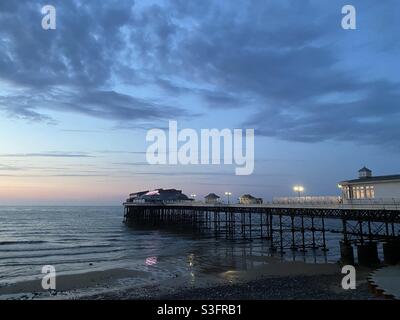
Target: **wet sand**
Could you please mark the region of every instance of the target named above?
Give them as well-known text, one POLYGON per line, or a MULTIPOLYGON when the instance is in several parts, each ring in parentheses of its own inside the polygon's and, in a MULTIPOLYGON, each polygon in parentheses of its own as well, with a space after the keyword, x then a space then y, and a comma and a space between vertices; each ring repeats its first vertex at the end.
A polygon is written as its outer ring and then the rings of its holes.
POLYGON ((248 270, 230 270, 218 268, 211 270, 201 270, 201 272, 189 272, 175 275, 168 279, 160 281, 153 280, 151 272, 136 271, 121 268, 102 271, 96 271, 78 274, 57 276, 57 290, 51 291, 46 291, 41 288, 41 279, 22 282, 0 288, 0 299, 297 299, 338 299, 342 298, 369 299, 374 297, 369 293, 365 280, 369 270, 365 269, 358 270, 358 289, 345 292, 340 286, 342 277, 340 265, 336 264, 309 264, 302 262, 284 262, 272 257, 263 257, 263 264, 248 270), (137 278, 139 285, 132 285, 137 278))
POLYGON ((187 279, 178 277, 174 279, 155 286, 148 286, 135 290, 129 290, 86 297, 88 299, 144 299, 152 300, 157 299, 165 300, 244 300, 248 299, 255 300, 285 300, 300 299, 315 300, 346 299, 367 300, 376 298, 369 290, 366 278, 371 269, 362 268, 357 270, 357 290, 344 290, 341 286, 342 275, 340 266, 336 264, 308 264, 301 262, 272 262, 271 264, 247 271, 227 271, 196 280, 191 283, 187 279))
POLYGON ((56 290, 44 290, 41 285, 42 278, 40 277, 36 280, 25 281, 0 287, 0 299, 5 299, 9 298, 13 299, 23 299, 58 298, 72 298, 80 295, 74 292, 81 289, 92 289, 89 291, 96 291, 96 287, 100 290, 105 290, 111 286, 116 281, 128 278, 146 278, 150 277, 150 274, 145 272, 120 268, 101 271, 96 271, 78 274, 60 275, 56 277, 56 290))

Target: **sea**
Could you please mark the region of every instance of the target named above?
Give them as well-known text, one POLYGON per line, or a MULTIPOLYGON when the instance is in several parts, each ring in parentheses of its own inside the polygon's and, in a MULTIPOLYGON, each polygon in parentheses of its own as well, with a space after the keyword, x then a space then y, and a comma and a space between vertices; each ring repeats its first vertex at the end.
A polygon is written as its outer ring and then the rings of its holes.
MULTIPOLYGON (((35 279, 41 274, 43 266, 48 265, 54 266, 58 275, 73 274, 122 268, 138 271, 148 271, 150 266, 154 279, 161 280, 183 272, 200 272, 207 270, 230 268, 245 270, 255 267, 260 258, 274 254, 269 252, 269 243, 265 240, 235 240, 217 239, 210 235, 202 235, 169 230, 147 229, 130 227, 123 223, 123 207, 82 207, 75 206, 61 207, 0 207, 0 286, 35 279)), ((339 248, 340 234, 326 233, 329 251, 315 250, 304 252, 294 252, 290 250, 280 256, 284 260, 316 263, 337 262, 339 258, 339 248)))

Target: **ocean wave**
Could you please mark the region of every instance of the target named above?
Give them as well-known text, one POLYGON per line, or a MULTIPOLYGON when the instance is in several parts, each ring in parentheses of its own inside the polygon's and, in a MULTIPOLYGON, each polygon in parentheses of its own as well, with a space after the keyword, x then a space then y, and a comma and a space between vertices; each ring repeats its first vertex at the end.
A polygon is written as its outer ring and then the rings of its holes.
POLYGON ((11 241, 0 241, 0 245, 6 245, 23 244, 33 244, 46 243, 49 241, 39 240, 13 240, 11 241))
POLYGON ((109 244, 100 245, 102 244, 98 245, 74 245, 59 247, 54 246, 50 247, 32 248, 10 248, 6 249, 0 248, 0 253, 7 252, 30 252, 51 251, 58 251, 75 249, 92 248, 108 248, 112 246, 109 244))
POLYGON ((24 255, 5 256, 1 257, 0 256, 0 261, 2 261, 12 259, 21 259, 30 260, 38 258, 45 258, 50 259, 53 257, 70 257, 86 255, 100 255, 120 252, 125 250, 122 248, 114 248, 111 250, 91 251, 61 252, 59 253, 55 252, 51 252, 54 250, 49 250, 50 252, 43 254, 36 253, 31 251, 25 251, 28 253, 24 255))

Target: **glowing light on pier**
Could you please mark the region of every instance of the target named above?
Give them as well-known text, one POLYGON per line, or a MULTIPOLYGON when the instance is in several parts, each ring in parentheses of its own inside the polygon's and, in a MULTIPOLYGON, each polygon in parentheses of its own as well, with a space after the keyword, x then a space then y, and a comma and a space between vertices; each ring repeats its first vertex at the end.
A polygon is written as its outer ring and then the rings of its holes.
POLYGON ((301 193, 305 191, 303 190, 305 190, 303 186, 299 185, 297 185, 293 187, 293 190, 298 193, 298 197, 300 197, 301 193))

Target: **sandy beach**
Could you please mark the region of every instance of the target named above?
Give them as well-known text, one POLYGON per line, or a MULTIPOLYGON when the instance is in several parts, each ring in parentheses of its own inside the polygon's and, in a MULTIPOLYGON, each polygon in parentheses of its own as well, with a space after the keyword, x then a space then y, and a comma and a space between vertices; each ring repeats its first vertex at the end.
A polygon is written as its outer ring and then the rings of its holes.
POLYGON ((20 282, 4 286, 0 286, 0 299, 38 299, 55 298, 62 299, 74 298, 78 295, 76 292, 82 289, 87 289, 91 291, 104 290, 110 289, 112 284, 122 279, 133 278, 146 278, 151 276, 145 272, 131 270, 127 269, 118 268, 108 270, 57 276, 56 281, 56 290, 51 290, 47 291, 42 288, 41 284, 42 278, 38 277, 39 279, 20 282))
POLYGON ((41 279, 22 282, 0 287, 0 299, 7 299, 373 299, 373 295, 368 291, 368 287, 365 279, 370 270, 366 269, 358 269, 357 290, 344 291, 340 286, 342 277, 340 266, 336 264, 310 264, 302 262, 285 262, 273 257, 264 257, 264 264, 249 270, 226 270, 217 269, 195 274, 191 273, 176 274, 172 277, 162 281, 158 281, 152 277, 151 272, 136 271, 123 268, 67 275, 58 275, 57 280, 57 290, 45 291, 41 288, 41 279))

